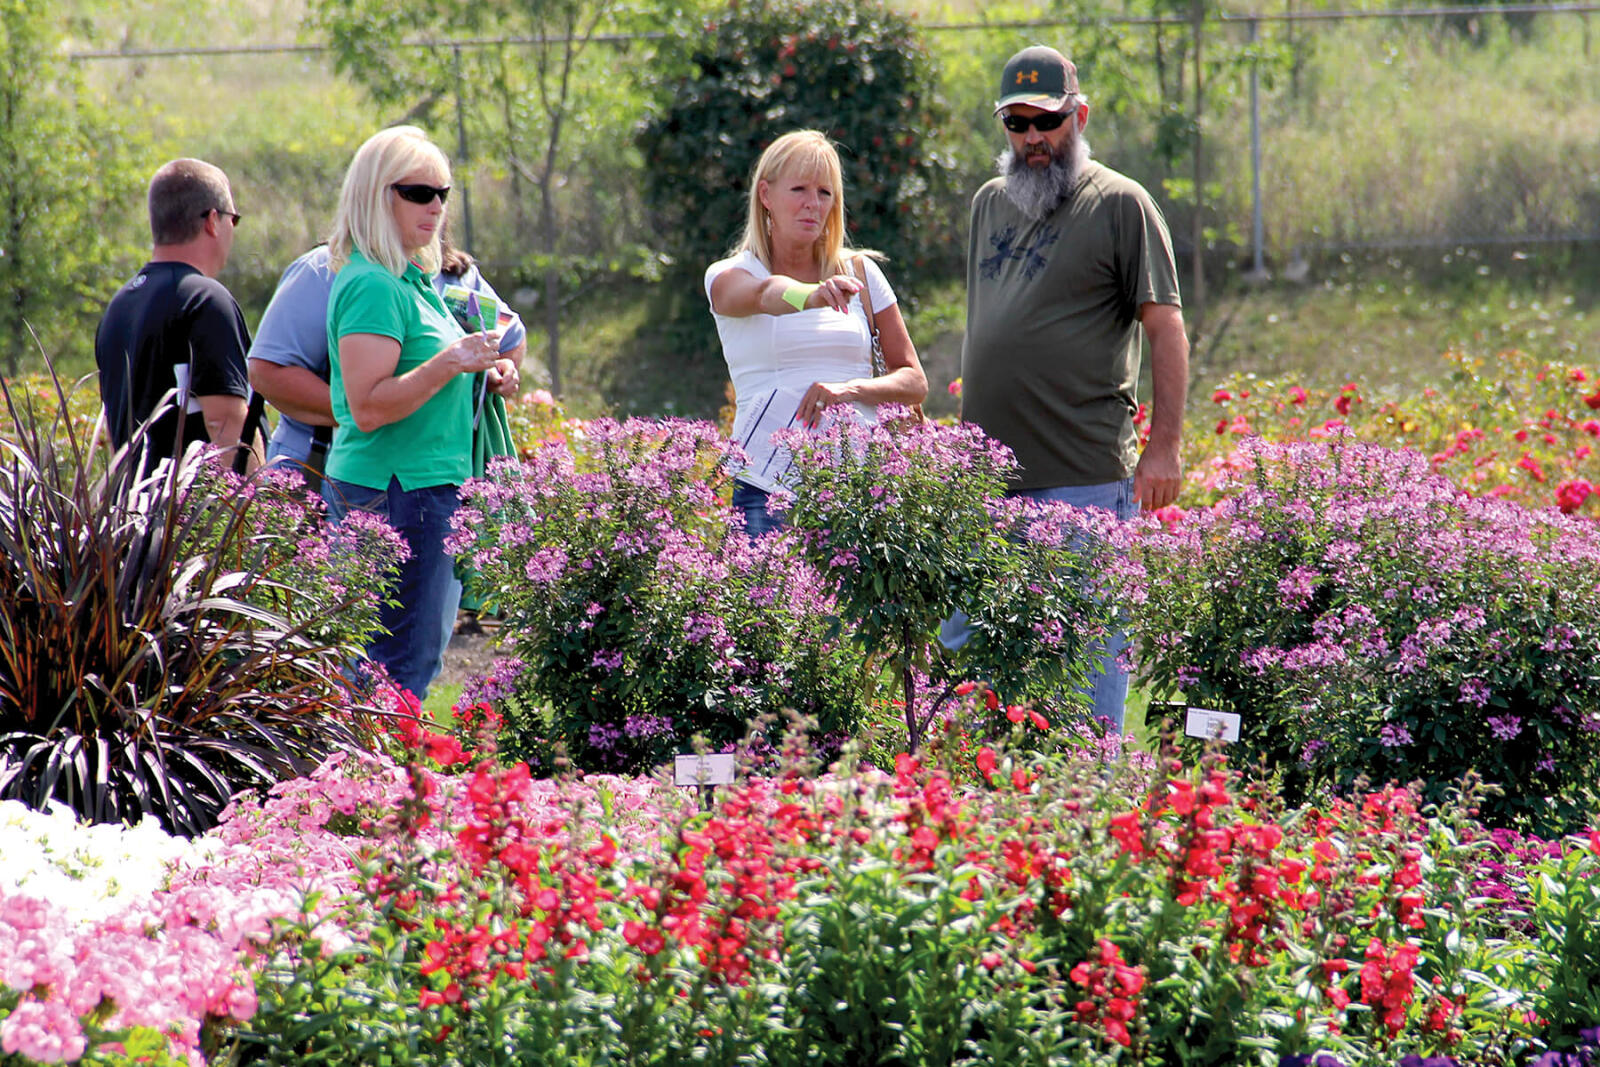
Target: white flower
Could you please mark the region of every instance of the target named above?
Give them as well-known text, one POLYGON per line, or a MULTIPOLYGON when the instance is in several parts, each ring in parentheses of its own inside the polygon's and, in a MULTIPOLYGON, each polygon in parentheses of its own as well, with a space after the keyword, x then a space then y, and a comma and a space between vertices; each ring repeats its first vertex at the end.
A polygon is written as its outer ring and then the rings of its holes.
POLYGON ((21 894, 46 901, 76 921, 95 921, 133 901, 147 898, 164 885, 173 862, 205 847, 167 834, 156 819, 148 816, 135 827, 118 824, 87 825, 79 823, 73 810, 55 802, 47 812, 35 811, 16 801, 0 801, 0 853, 6 860, 0 867, 0 892, 21 894))

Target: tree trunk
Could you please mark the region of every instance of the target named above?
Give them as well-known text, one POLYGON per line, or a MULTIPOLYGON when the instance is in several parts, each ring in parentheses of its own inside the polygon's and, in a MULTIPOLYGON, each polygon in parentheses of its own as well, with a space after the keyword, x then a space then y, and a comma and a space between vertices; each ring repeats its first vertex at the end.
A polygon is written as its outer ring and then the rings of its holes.
POLYGON ((922 731, 916 707, 916 688, 913 667, 913 639, 911 623, 907 620, 903 624, 901 643, 903 652, 902 673, 904 712, 908 730, 908 752, 913 755, 917 753, 922 740, 922 731))

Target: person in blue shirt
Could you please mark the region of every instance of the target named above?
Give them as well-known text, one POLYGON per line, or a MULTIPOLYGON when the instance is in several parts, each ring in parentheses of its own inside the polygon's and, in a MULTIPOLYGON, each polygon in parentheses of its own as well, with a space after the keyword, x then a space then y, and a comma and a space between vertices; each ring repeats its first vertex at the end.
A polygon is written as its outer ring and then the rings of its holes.
MULTIPOLYGON (((327 245, 319 245, 294 260, 285 270, 261 320, 248 353, 249 381, 278 411, 280 417, 268 445, 267 463, 293 462, 302 466, 310 491, 316 492, 334 422, 329 391, 329 364, 327 322, 329 299, 334 280, 327 245)), ((519 316, 504 305, 469 255, 453 247, 446 232, 441 239, 442 263, 433 283, 442 296, 449 286, 459 286, 493 298, 500 312, 500 353, 520 364, 526 353, 526 330, 519 316)))

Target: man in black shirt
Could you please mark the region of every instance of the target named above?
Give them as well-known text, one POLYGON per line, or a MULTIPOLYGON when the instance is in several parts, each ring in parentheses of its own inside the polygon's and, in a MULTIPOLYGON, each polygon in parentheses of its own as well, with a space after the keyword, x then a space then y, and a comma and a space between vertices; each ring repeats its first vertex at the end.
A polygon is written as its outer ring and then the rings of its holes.
POLYGON ((241 472, 254 467, 255 426, 246 431, 249 392, 246 356, 250 341, 240 307, 216 277, 227 261, 239 220, 227 178, 219 168, 196 159, 178 159, 163 165, 151 179, 147 200, 154 247, 149 261, 109 302, 98 329, 95 344, 102 399, 111 440, 118 448, 128 443, 136 427, 155 415, 164 397, 176 389, 176 406, 169 403, 152 425, 147 444, 146 471, 162 459, 179 456, 193 442, 203 442, 238 455, 233 467, 241 472))

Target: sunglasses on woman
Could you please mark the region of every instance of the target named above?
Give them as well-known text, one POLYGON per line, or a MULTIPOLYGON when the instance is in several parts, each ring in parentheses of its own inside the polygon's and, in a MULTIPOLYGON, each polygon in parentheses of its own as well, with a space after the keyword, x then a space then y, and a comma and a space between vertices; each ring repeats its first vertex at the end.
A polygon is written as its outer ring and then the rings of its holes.
POLYGON ((1002 116, 1002 122, 1006 129, 1014 133, 1025 134, 1031 126, 1042 132, 1052 131, 1060 127, 1073 112, 1070 110, 1057 112, 1044 112, 1031 116, 1026 116, 1009 114, 1002 116))
POLYGON ((446 202, 450 191, 450 186, 438 187, 425 184, 405 183, 398 183, 391 186, 400 197, 409 202, 421 205, 430 204, 436 196, 442 204, 446 202))

